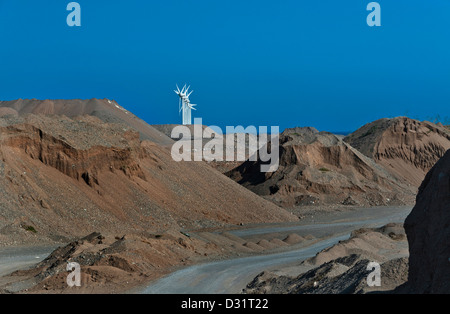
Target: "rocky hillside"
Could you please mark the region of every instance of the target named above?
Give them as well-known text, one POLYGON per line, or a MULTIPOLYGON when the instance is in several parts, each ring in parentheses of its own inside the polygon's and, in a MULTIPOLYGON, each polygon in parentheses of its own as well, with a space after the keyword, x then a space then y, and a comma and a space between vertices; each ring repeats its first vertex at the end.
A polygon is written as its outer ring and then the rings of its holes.
POLYGON ((254 162, 247 161, 238 167, 227 173, 229 177, 258 194, 280 205, 290 207, 300 205, 335 205, 339 204, 367 206, 380 205, 396 205, 413 203, 414 193, 408 185, 394 177, 387 171, 371 159, 355 149, 339 137, 328 132, 319 132, 313 128, 296 128, 285 130, 280 136, 280 165, 277 171, 273 173, 260 173, 260 161, 254 162))
POLYGON ((414 293, 450 293, 450 180, 450 149, 444 156, 429 172, 420 187, 415 206, 405 222, 405 228, 410 248, 409 273, 407 288, 407 292, 414 293))
POLYGON ((404 180, 416 188, 421 184, 426 174, 431 168, 444 154, 446 150, 450 149, 450 133, 447 128, 428 122, 422 122, 404 117, 400 117, 392 119, 381 119, 365 125, 353 133, 347 136, 344 140, 367 156, 371 158, 384 167, 394 175, 404 180))
POLYGON ((282 267, 273 272, 267 271, 261 273, 250 282, 243 292, 248 293, 365 293, 376 292, 410 294, 424 294, 428 293, 443 294, 450 294, 450 149, 444 155, 428 173, 419 189, 416 204, 403 225, 391 223, 380 228, 371 229, 365 228, 354 231, 349 240, 342 241, 330 248, 324 250, 297 265, 282 267), (381 276, 381 287, 369 287, 366 280, 371 270, 366 267, 372 261, 376 261, 380 264, 381 276))
POLYGON ((390 292, 400 285, 405 283, 408 277, 408 250, 404 228, 399 224, 389 224, 380 228, 370 229, 365 228, 354 231, 350 238, 320 252, 315 256, 302 262, 298 265, 278 269, 274 272, 264 271, 254 278, 247 286, 243 293, 254 294, 268 293, 283 294, 355 294, 375 292, 390 292), (367 265, 374 261, 380 263, 381 286, 368 287, 367 278, 371 272, 367 265))
POLYGON ((0 101, 0 117, 10 115, 16 116, 30 114, 57 115, 64 115, 71 118, 84 115, 94 116, 107 123, 112 123, 125 125, 131 127, 139 132, 141 139, 149 140, 162 145, 170 145, 173 141, 169 137, 158 131, 136 116, 118 104, 116 101, 107 99, 97 99, 93 98, 84 100, 80 99, 64 100, 63 99, 55 100, 21 99, 9 101, 0 101))
POLYGON ((196 162, 174 162, 168 149, 150 141, 141 141, 139 134, 132 128, 123 124, 106 123, 96 117, 86 116, 72 119, 65 116, 47 116, 30 114, 23 117, 11 115, 0 118, 0 193, 2 200, 0 207, 0 245, 52 241, 65 241, 94 232, 100 232, 106 235, 111 234, 148 232, 163 233, 168 230, 193 229, 245 223, 297 220, 295 216, 250 192, 205 164, 196 162))

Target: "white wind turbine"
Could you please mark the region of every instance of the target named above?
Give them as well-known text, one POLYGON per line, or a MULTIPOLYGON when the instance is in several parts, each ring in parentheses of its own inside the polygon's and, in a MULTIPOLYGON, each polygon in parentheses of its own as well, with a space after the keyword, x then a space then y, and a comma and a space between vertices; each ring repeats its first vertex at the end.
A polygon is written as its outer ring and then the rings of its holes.
POLYGON ((178 85, 176 85, 177 89, 173 91, 179 96, 179 112, 182 112, 182 124, 184 125, 188 125, 192 124, 191 121, 191 110, 197 110, 193 107, 197 105, 191 104, 189 98, 193 91, 189 91, 190 86, 186 88, 186 84, 180 91, 178 85))

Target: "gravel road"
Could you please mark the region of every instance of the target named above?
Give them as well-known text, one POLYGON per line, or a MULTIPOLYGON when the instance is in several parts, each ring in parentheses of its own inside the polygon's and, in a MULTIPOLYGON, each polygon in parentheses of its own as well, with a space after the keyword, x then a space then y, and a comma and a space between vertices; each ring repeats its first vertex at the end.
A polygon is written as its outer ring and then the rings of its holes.
POLYGON ((232 231, 235 235, 243 237, 250 237, 258 234, 288 232, 297 232, 306 230, 315 236, 335 234, 327 239, 315 243, 308 247, 280 253, 245 257, 190 266, 177 271, 152 283, 140 292, 146 294, 208 294, 239 293, 259 272, 275 267, 301 261, 313 256, 318 252, 335 244, 339 241, 348 239, 351 231, 363 227, 377 227, 392 222, 403 222, 412 208, 401 207, 403 208, 382 208, 374 210, 369 209, 351 213, 345 213, 336 216, 331 223, 320 222, 309 225, 291 225, 283 227, 279 225, 268 228, 267 227, 232 231))
POLYGON ((41 261, 47 257, 57 246, 45 246, 29 247, 25 246, 23 247, 12 247, 0 248, 0 277, 8 274, 12 272, 20 269, 24 269, 33 265, 41 261))

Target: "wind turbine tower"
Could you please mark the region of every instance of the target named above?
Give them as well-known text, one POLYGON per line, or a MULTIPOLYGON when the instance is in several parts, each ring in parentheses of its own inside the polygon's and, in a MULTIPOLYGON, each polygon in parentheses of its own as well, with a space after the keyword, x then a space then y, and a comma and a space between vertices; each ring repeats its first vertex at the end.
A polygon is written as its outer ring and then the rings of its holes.
POLYGON ((189 85, 186 89, 186 85, 180 90, 178 86, 179 85, 176 85, 177 89, 173 91, 179 96, 179 112, 182 113, 182 124, 184 125, 188 125, 192 124, 191 114, 191 110, 197 110, 193 107, 197 105, 191 104, 190 101, 189 97, 192 93, 193 91, 188 92, 190 87, 189 85))

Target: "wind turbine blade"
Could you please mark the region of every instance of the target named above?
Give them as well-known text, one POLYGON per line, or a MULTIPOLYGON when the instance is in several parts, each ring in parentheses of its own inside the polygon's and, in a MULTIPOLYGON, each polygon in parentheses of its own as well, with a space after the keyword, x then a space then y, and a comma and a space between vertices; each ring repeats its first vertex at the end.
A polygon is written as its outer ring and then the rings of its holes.
POLYGON ((190 92, 189 93, 187 96, 188 98, 193 92, 193 90, 190 92))
POLYGON ((180 92, 180 90, 177 84, 176 83, 177 91, 180 92))

